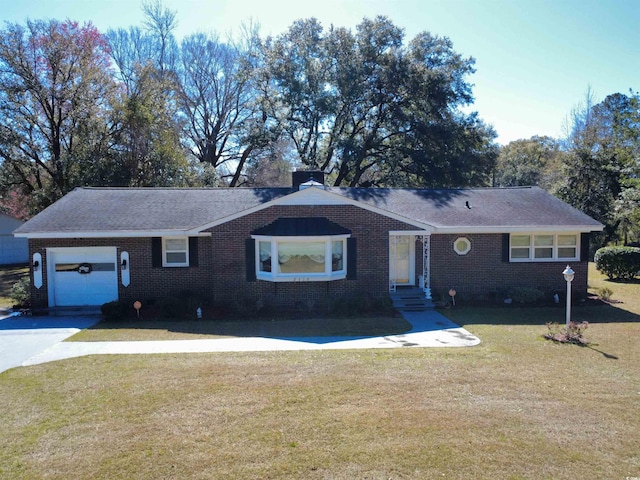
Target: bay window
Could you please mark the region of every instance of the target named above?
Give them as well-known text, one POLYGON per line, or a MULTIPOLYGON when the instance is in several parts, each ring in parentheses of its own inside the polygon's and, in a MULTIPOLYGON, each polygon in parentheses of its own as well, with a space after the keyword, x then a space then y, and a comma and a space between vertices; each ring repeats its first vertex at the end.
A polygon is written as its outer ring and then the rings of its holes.
POLYGON ((254 235, 255 243, 256 271, 257 279, 271 281, 325 281, 342 279, 346 278, 346 243, 349 235, 302 237, 292 237, 260 236, 254 235))

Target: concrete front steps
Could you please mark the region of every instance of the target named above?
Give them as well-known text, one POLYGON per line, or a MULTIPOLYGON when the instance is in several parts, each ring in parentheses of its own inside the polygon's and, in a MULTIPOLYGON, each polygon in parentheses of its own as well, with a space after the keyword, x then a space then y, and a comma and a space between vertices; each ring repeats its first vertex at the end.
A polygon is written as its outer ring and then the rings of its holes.
POLYGON ((425 298, 425 294, 423 290, 417 287, 397 287, 395 292, 389 292, 390 297, 395 308, 402 311, 424 311, 435 308, 435 306, 432 300, 425 298))

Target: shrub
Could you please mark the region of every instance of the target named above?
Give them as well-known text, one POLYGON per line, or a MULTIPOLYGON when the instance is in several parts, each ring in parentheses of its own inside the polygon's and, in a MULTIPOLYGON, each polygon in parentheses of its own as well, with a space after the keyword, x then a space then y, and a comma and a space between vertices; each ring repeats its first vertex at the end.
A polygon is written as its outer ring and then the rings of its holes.
POLYGON ((527 304, 534 303, 538 302, 544 298, 544 292, 536 288, 530 287, 515 287, 517 288, 510 289, 508 293, 508 297, 512 299, 516 303, 523 304, 527 304))
POLYGON ((184 301, 174 296, 168 296, 163 298, 160 302, 159 309, 159 313, 161 317, 166 318, 177 318, 181 316, 185 311, 184 301))
POLYGON ((190 290, 182 290, 175 296, 182 302, 183 313, 188 314, 195 314, 196 310, 203 303, 199 296, 190 290))
POLYGON ((249 296, 245 295, 239 295, 233 299, 230 306, 233 313, 234 314, 241 317, 254 316, 260 313, 265 307, 265 302, 261 299, 256 300, 249 296))
POLYGON ((395 313, 396 311, 393 305, 391 298, 387 297, 374 298, 371 305, 371 313, 384 314, 386 315, 395 313))
POLYGON ((126 319, 128 316, 130 307, 129 303, 125 303, 124 301, 114 301, 103 304, 101 307, 101 312, 105 320, 111 321, 118 320, 126 319))
POLYGON ((376 314, 385 315, 394 313, 393 303, 389 297, 380 298, 376 298, 364 295, 358 295, 356 296, 347 296, 339 297, 329 304, 329 311, 333 314, 339 316, 347 316, 367 314, 376 314))
POLYGON ((293 310, 297 312, 304 313, 312 313, 316 305, 316 300, 311 298, 300 300, 293 302, 293 310))
POLYGON ((604 247, 596 251, 594 259, 597 269, 601 272, 608 276, 609 279, 619 279, 626 280, 633 279, 640 271, 640 248, 636 247, 604 247))
POLYGON ((606 287, 601 287, 603 288, 598 289, 598 294, 601 299, 607 302, 610 301, 613 294, 613 292, 610 288, 606 287))
POLYGON ((370 313, 372 310, 373 300, 371 297, 364 295, 355 295, 351 300, 353 309, 355 313, 370 313))
POLYGON ((588 322, 584 321, 579 323, 573 322, 569 322, 568 326, 561 327, 556 323, 547 323, 548 333, 544 335, 544 338, 563 343, 572 343, 580 345, 587 345, 589 344, 588 340, 584 338, 584 332, 588 326, 588 322))
POLYGON ((14 283, 11 289, 10 298, 14 301, 16 305, 23 306, 29 305, 30 301, 30 277, 22 277, 18 282, 14 283))
POLYGON ((353 305, 349 301, 349 297, 342 296, 334 299, 329 302, 328 308, 330 312, 336 315, 346 315, 353 314, 354 310, 353 305))

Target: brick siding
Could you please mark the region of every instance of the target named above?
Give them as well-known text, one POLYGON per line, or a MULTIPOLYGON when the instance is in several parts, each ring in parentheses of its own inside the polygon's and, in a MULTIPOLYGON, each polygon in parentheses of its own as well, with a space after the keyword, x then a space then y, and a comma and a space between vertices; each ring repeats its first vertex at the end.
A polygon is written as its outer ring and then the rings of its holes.
MULTIPOLYGON (((198 267, 152 268, 152 238, 73 239, 33 239, 29 240, 30 254, 41 252, 43 259, 43 286, 39 289, 32 288, 33 307, 46 307, 48 286, 46 248, 105 246, 116 247, 118 256, 124 251, 129 252, 130 286, 121 285, 121 271, 118 266, 118 295, 121 300, 147 302, 188 290, 207 301, 216 303, 261 302, 266 305, 293 306, 301 302, 305 305, 318 305, 339 297, 363 295, 380 298, 388 295, 389 253, 389 230, 417 230, 413 226, 354 206, 344 205, 318 206, 273 206, 209 229, 210 237, 198 237, 198 267), (290 282, 246 281, 245 241, 250 238, 250 232, 281 217, 324 217, 352 231, 352 237, 357 239, 357 279, 322 282, 290 282)), ((491 295, 515 286, 529 286, 539 288, 546 292, 563 291, 567 287, 561 273, 566 265, 562 262, 528 263, 503 263, 501 234, 470 234, 464 235, 431 235, 431 285, 435 292, 445 293, 453 287, 462 295, 491 295), (469 238, 472 245, 470 252, 462 257, 453 251, 453 241, 460 236, 469 238)), ((570 262, 576 273, 573 291, 587 293, 587 262, 570 262)), ((416 275, 422 271, 422 258, 416 247, 416 275)))
POLYGON ((468 298, 483 296, 503 296, 508 289, 515 287, 532 287, 540 290, 550 297, 555 293, 562 293, 566 291, 566 284, 562 272, 568 262, 576 273, 572 286, 573 291, 577 297, 586 295, 587 289, 588 262, 580 261, 522 262, 512 263, 502 261, 502 234, 466 234, 444 235, 440 234, 431 236, 431 286, 437 295, 447 295, 449 289, 454 288, 457 293, 468 298), (460 237, 468 238, 471 243, 471 250, 465 255, 458 255, 453 248, 454 241, 460 237))
POLYGON ((260 301, 267 305, 294 306, 300 302, 307 304, 321 304, 338 297, 364 295, 381 298, 388 294, 388 231, 393 230, 415 230, 414 226, 352 206, 274 206, 209 229, 210 237, 198 237, 198 267, 152 268, 151 249, 151 238, 77 239, 30 239, 30 253, 39 252, 43 255, 43 286, 39 289, 32 288, 32 303, 37 307, 47 307, 47 300, 46 248, 67 247, 116 246, 118 257, 123 250, 129 252, 130 286, 124 287, 121 283, 121 273, 118 268, 118 294, 120 299, 147 302, 188 290, 209 301, 217 303, 252 302, 260 301), (268 224, 280 217, 311 217, 322 216, 352 231, 351 236, 357 239, 357 280, 344 279, 326 282, 290 282, 246 281, 245 241, 250 238, 250 232, 268 224))

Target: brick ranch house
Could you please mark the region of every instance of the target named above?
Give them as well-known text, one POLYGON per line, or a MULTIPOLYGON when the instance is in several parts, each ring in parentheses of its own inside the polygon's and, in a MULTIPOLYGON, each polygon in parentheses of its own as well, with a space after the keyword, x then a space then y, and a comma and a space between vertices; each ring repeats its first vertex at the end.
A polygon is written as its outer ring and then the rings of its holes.
POLYGON ((289 307, 298 302, 326 302, 330 299, 363 295, 380 298, 401 287, 422 288, 427 297, 441 298, 453 287, 461 298, 502 295, 513 287, 535 287, 550 296, 567 288, 561 272, 568 263, 576 273, 572 291, 586 295, 589 233, 603 229, 603 225, 537 187, 430 190, 422 189, 348 188, 324 187, 321 172, 294 172, 293 188, 225 188, 203 189, 142 188, 77 188, 17 229, 14 235, 29 239, 32 303, 34 307, 99 305, 116 299, 145 302, 188 290, 210 302, 248 301, 289 307))

